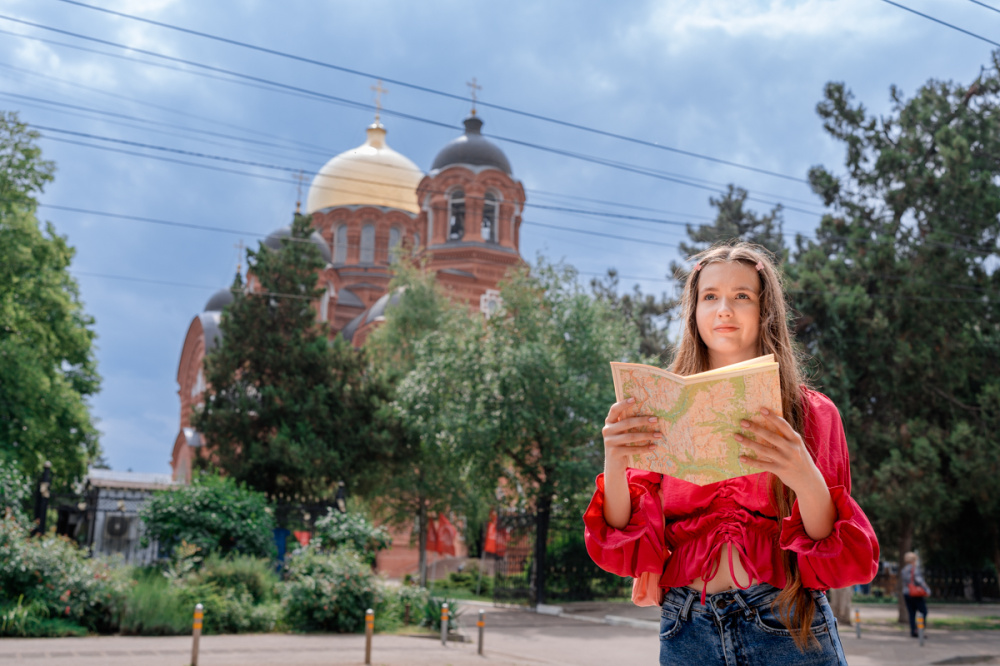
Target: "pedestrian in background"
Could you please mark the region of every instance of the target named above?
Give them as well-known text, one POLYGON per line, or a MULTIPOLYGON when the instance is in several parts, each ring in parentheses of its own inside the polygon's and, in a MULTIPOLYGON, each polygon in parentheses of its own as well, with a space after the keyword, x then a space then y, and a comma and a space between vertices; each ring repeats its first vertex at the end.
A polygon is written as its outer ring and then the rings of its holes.
POLYGON ((930 589, 923 577, 919 564, 919 559, 916 553, 911 551, 904 555, 905 565, 901 572, 901 579, 903 586, 903 594, 908 613, 911 633, 911 637, 918 637, 916 622, 916 615, 918 611, 923 615, 925 628, 927 612, 926 598, 930 595, 930 589))

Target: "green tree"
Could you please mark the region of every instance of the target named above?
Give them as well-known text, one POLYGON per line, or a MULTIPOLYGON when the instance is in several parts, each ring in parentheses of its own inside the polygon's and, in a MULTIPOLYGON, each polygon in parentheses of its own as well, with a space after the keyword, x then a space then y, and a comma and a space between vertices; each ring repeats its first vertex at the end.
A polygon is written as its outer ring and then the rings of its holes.
POLYGON ((758 244, 770 251, 779 261, 783 261, 787 255, 782 232, 783 223, 782 208, 780 204, 776 206, 768 213, 761 215, 745 208, 748 192, 744 189, 730 184, 726 192, 718 198, 709 198, 710 204, 717 209, 716 219, 712 223, 695 227, 688 225, 687 231, 692 243, 680 242, 680 250, 687 255, 693 255, 719 242, 738 240, 758 244))
POLYGON ((146 527, 146 538, 156 539, 164 546, 175 546, 185 542, 200 549, 203 555, 214 552, 222 554, 236 553, 260 557, 272 557, 274 548, 273 536, 274 522, 273 512, 264 494, 250 489, 231 478, 201 474, 196 476, 192 484, 157 492, 140 508, 140 517, 146 527))
POLYGON ((572 268, 540 264, 532 275, 525 268, 512 271, 500 286, 503 308, 478 326, 469 325, 436 337, 436 344, 422 346, 416 366, 400 386, 398 401, 421 391, 420 398, 410 398, 405 411, 425 424, 424 428, 466 465, 462 474, 490 493, 502 486, 509 499, 535 514, 535 545, 532 587, 534 603, 544 603, 548 536, 553 512, 565 500, 591 484, 603 461, 603 448, 596 438, 615 394, 607 362, 618 359, 634 360, 638 354, 638 337, 633 326, 606 303, 583 292, 572 268))
POLYGON ((233 287, 235 300, 223 313, 220 325, 222 343, 206 357, 205 365, 208 388, 204 407, 194 414, 193 424, 206 437, 211 453, 206 463, 266 494, 273 501, 319 501, 333 497, 339 480, 354 479, 367 462, 369 437, 378 403, 377 389, 364 373, 364 358, 339 336, 330 342, 328 325, 318 322, 312 304, 319 296, 316 273, 323 266, 319 250, 309 239, 312 230, 309 218, 301 215, 293 222, 291 238, 283 239, 281 250, 271 250, 262 244, 258 251, 248 251, 248 264, 254 288, 244 289, 238 275, 233 287))
POLYGON ((52 461, 56 487, 66 487, 83 476, 89 463, 99 459, 98 433, 90 416, 87 398, 100 390, 93 350, 93 319, 84 313, 76 282, 67 272, 75 252, 49 223, 42 228, 36 216, 36 197, 53 177, 54 165, 42 159, 36 143, 39 134, 28 130, 14 113, 1 113, 0 118, 0 306, 0 465, 15 464, 31 478, 36 478, 46 460, 52 461))
MULTIPOLYGON (((449 341, 473 336, 479 321, 464 305, 453 303, 437 284, 433 273, 404 259, 395 264, 395 275, 390 287, 396 301, 386 309, 384 323, 370 334, 365 343, 375 373, 382 378, 383 385, 391 387, 387 401, 379 414, 380 436, 387 444, 377 447, 384 453, 376 458, 380 474, 371 484, 369 494, 377 498, 378 513, 396 525, 411 523, 416 518, 421 586, 427 585, 427 543, 429 514, 449 510, 469 510, 474 504, 467 473, 468 466, 460 460, 453 440, 441 437, 433 427, 443 395, 428 393, 413 376, 416 366, 433 357, 439 365, 453 368, 470 357, 452 353, 449 341)), ((453 370, 448 377, 460 376, 462 371, 453 370)))
POLYGON ((815 243, 798 237, 795 261, 790 267, 793 306, 799 311, 798 338, 815 361, 815 379, 840 407, 849 440, 856 494, 875 524, 888 556, 900 556, 957 515, 961 502, 972 489, 966 478, 956 478, 956 455, 969 456, 972 467, 990 462, 981 458, 989 447, 973 444, 979 436, 996 442, 983 409, 993 403, 987 392, 1000 372, 998 321, 1000 278, 995 270, 1000 208, 1000 81, 995 70, 969 86, 930 81, 908 101, 893 87, 891 112, 876 118, 855 102, 843 84, 829 83, 818 109, 826 130, 847 147, 846 171, 839 176, 819 166, 809 171, 812 187, 834 211, 822 219, 815 243))
POLYGON ((665 292, 657 296, 643 293, 638 284, 634 285, 631 293, 622 293, 617 269, 609 269, 605 277, 592 279, 590 284, 593 295, 598 299, 604 301, 621 317, 630 322, 636 327, 640 341, 640 353, 645 357, 659 360, 663 365, 669 361, 673 348, 669 340, 669 327, 674 313, 679 304, 679 299, 670 297, 665 292))

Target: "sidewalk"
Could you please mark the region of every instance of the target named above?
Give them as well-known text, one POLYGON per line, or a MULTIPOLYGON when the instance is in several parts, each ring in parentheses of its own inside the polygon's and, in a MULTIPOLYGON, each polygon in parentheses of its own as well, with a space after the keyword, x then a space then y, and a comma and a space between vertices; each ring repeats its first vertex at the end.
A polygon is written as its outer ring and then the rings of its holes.
MULTIPOLYGON (((624 663, 651 666, 657 662, 659 644, 650 609, 640 609, 627 604, 568 604, 562 615, 536 613, 520 609, 508 609, 465 602, 463 631, 475 640, 475 623, 479 608, 486 610, 485 657, 476 656, 476 643, 450 643, 446 648, 433 638, 376 635, 373 640, 373 664, 392 666, 550 665, 609 666, 624 663), (606 623, 607 616, 644 623, 635 625, 606 623)), ((0 664, 7 666, 186 666, 190 661, 191 637, 110 637, 42 639, 0 639, 0 664)), ((206 636, 201 639, 199 666, 305 666, 363 664, 365 637, 358 635, 317 635, 263 634, 249 635, 206 636)), ((840 635, 851 666, 960 663, 1000 663, 1000 631, 931 631, 923 648, 904 631, 886 627, 867 628, 859 640, 851 628, 845 627, 840 635)))

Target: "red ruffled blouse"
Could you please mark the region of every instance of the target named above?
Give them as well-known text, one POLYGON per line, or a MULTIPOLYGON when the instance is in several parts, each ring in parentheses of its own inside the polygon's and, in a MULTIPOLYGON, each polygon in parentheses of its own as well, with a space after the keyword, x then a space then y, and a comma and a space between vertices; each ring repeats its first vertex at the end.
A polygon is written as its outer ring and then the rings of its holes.
POLYGON ((664 588, 687 586, 700 576, 707 584, 718 572, 720 550, 730 543, 728 563, 732 574, 732 549, 737 551, 749 576, 782 589, 786 584, 781 550, 796 552, 803 585, 809 589, 828 590, 871 581, 878 571, 879 547, 873 528, 858 504, 850 496, 851 485, 849 455, 840 414, 830 399, 821 393, 804 388, 805 422, 803 437, 830 490, 837 515, 831 534, 818 542, 806 534, 796 499, 789 516, 779 521, 771 505, 768 474, 760 473, 702 486, 652 472, 628 469, 627 473, 632 509, 630 523, 622 529, 611 528, 604 519, 604 474, 597 476, 597 489, 584 515, 586 547, 594 562, 604 570, 622 576, 638 577, 641 573, 661 573, 660 586, 664 588))

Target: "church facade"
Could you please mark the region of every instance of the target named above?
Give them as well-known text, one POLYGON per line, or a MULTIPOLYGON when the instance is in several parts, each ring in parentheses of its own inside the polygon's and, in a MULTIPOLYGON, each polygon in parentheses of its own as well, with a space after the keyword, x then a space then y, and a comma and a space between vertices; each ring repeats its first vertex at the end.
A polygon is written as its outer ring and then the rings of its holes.
MULTIPOLYGON (((395 252, 408 252, 421 257, 451 297, 487 313, 498 302, 497 284, 509 269, 521 263, 518 238, 526 194, 503 151, 480 133, 484 122, 474 112, 464 122, 465 132, 442 147, 426 172, 386 144, 386 130, 378 120, 366 129, 367 141, 330 159, 312 179, 305 205, 315 230, 312 236, 327 263, 318 276, 323 295, 315 307, 318 319, 327 322, 333 332, 359 348, 373 328, 383 321, 386 307, 390 305, 391 258, 395 252)), ((184 340, 177 375, 180 403, 180 421, 170 460, 174 482, 189 482, 194 458, 204 454, 204 441, 191 425, 192 414, 205 397, 204 358, 219 342, 221 312, 234 298, 227 288, 211 296, 202 312, 193 318, 184 340)), ((270 234, 262 243, 278 251, 291 229, 283 226, 270 234)), ((253 289, 252 275, 246 284, 253 289)))

